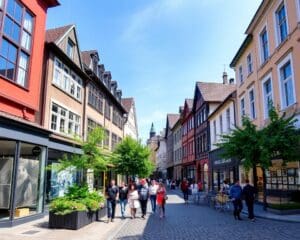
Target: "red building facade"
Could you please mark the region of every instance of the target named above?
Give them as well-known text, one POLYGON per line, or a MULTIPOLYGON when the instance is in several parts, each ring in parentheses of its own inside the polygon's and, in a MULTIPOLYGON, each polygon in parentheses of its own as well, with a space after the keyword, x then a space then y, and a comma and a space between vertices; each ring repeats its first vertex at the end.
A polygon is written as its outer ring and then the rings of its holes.
POLYGON ((196 170, 195 159, 194 138, 194 121, 193 104, 193 100, 191 99, 186 99, 185 101, 184 108, 182 114, 182 176, 186 178, 191 180, 195 180, 196 176, 196 170))
POLYGON ((0 227, 5 226, 10 226, 28 221, 41 216, 44 210, 43 200, 45 164, 47 155, 48 138, 49 132, 41 127, 38 123, 38 116, 39 116, 43 58, 47 9, 58 5, 58 0, 1 0, 0 5, 0 79, 0 152, 2 157, 0 161, 0 227))

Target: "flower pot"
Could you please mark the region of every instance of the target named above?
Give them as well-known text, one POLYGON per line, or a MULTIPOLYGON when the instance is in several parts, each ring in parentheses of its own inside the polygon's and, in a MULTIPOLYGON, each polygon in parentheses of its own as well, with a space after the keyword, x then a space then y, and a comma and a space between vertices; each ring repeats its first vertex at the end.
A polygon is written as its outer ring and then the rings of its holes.
POLYGON ((98 215, 98 210, 97 212, 85 211, 76 211, 71 213, 63 215, 58 215, 52 212, 49 212, 49 228, 60 228, 76 230, 91 223, 96 220, 96 216, 98 215))

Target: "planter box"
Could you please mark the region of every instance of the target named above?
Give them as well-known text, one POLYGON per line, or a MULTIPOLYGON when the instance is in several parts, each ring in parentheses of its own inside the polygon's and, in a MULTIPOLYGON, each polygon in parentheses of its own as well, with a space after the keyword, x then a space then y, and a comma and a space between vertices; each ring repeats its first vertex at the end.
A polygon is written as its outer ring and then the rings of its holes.
POLYGON ((63 215, 57 215, 52 212, 49 212, 49 228, 60 228, 76 230, 93 222, 97 220, 98 220, 97 217, 99 213, 99 211, 95 212, 77 211, 69 214, 63 215))

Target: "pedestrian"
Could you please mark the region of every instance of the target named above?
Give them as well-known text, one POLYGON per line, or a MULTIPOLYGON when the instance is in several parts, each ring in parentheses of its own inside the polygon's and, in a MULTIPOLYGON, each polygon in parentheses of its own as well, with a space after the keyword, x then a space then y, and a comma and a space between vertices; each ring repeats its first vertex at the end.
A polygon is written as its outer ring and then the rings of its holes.
POLYGON ((138 195, 137 187, 135 183, 131 183, 129 186, 128 193, 128 198, 127 196, 128 201, 129 209, 130 207, 131 219, 132 219, 136 217, 136 212, 137 208, 140 208, 139 193, 138 195))
POLYGON ((147 210, 147 204, 149 196, 149 189, 146 183, 145 179, 142 179, 139 188, 138 192, 139 194, 139 198, 141 206, 142 214, 142 219, 145 219, 146 214, 147 210))
POLYGON ((161 219, 164 217, 165 217, 165 205, 167 198, 166 192, 166 188, 164 187, 163 183, 159 183, 158 189, 157 192, 157 204, 159 208, 159 215, 161 219))
POLYGON ((183 195, 185 203, 186 205, 188 202, 188 193, 189 189, 188 182, 185 177, 184 179, 183 177, 183 181, 181 183, 181 188, 183 195))
POLYGON ((192 194, 194 203, 196 203, 197 199, 198 191, 198 186, 194 180, 190 186, 190 189, 192 194))
POLYGON ((122 219, 125 219, 125 211, 127 203, 128 188, 126 184, 124 183, 126 182, 122 182, 120 187, 119 188, 119 200, 120 204, 121 212, 122 219))
POLYGON ((154 179, 153 181, 152 179, 151 184, 149 188, 150 201, 151 201, 152 212, 155 213, 156 211, 156 199, 157 195, 158 185, 154 179))
POLYGON ((230 188, 230 197, 232 200, 234 207, 234 213, 233 211, 234 217, 235 219, 242 220, 240 216, 240 214, 242 210, 243 207, 242 202, 242 187, 240 185, 239 180, 236 180, 234 185, 230 188))
POLYGON ((174 179, 171 184, 171 190, 175 190, 176 186, 176 183, 174 179))
POLYGON ((106 188, 107 206, 107 215, 108 219, 107 222, 111 221, 112 222, 114 221, 115 215, 116 202, 118 199, 119 190, 115 183, 115 180, 111 180, 111 181, 110 185, 106 188))
POLYGON ((221 188, 220 191, 223 195, 224 194, 229 195, 229 191, 230 187, 226 179, 225 181, 224 179, 223 184, 221 188))
POLYGON ((254 214, 254 205, 255 195, 257 192, 254 186, 250 185, 249 181, 250 180, 246 179, 246 184, 243 189, 243 194, 248 210, 248 217, 251 221, 255 221, 254 214))

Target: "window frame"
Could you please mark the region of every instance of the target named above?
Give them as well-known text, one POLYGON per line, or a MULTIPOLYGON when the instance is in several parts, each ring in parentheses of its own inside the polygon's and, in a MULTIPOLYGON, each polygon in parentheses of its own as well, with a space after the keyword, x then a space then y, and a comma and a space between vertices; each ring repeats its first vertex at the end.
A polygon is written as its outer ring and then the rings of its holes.
POLYGON ((239 103, 240 105, 240 110, 241 124, 242 122, 243 116, 246 116, 246 107, 245 109, 246 105, 245 100, 245 96, 242 96, 240 99, 239 103), (243 110, 242 107, 242 100, 243 102, 243 110))
POLYGON ((274 103, 274 97, 273 84, 272 73, 270 73, 262 79, 261 86, 262 90, 262 94, 263 98, 262 96, 264 114, 264 118, 265 120, 269 118, 268 109, 268 107, 266 101, 265 86, 266 82, 270 81, 271 91, 271 96, 273 105, 274 103))
POLYGON ((296 97, 298 96, 296 94, 295 83, 294 68, 292 55, 290 52, 277 66, 277 73, 279 84, 280 98, 280 102, 281 110, 288 108, 296 103, 297 101, 296 97), (284 106, 284 102, 283 98, 287 96, 283 96, 283 89, 281 75, 281 70, 289 61, 291 68, 291 74, 290 79, 291 77, 292 85, 293 89, 292 90, 294 101, 290 105, 284 106))
MULTIPOLYGON (((20 22, 8 13, 8 0, 3 0, 2 6, 0 6, 0 18, 1 26, 0 37, 1 41, 0 48, 1 50, 2 45, 4 39, 11 45, 16 48, 16 56, 14 64, 13 62, 14 67, 14 71, 12 79, 5 75, 0 74, 1 78, 2 78, 22 88, 28 89, 30 85, 31 62, 32 63, 34 35, 35 31, 36 23, 36 16, 25 4, 18 0, 13 1, 18 4, 21 8, 21 20, 20 22), (18 41, 16 41, 4 32, 4 27, 6 22, 6 18, 9 19, 19 27, 19 37, 18 41), (23 36, 24 32, 30 36, 30 40, 29 44, 30 48, 29 50, 22 46, 23 36), (32 22, 31 31, 27 30, 24 25, 26 13, 31 16, 31 24, 32 22), (21 66, 20 59, 22 54, 21 53, 25 54, 27 57, 26 70, 21 66), (20 72, 19 74, 20 69, 25 71, 24 85, 20 84, 18 79, 20 72)), ((5 61, 5 63, 10 62, 8 58, 1 56, 5 61)), ((5 72, 9 71, 5 67, 5 72)))
POLYGON ((72 60, 74 60, 75 46, 76 46, 74 42, 73 42, 71 38, 68 38, 67 40, 66 53, 68 57, 72 60), (71 51, 69 54, 69 49, 71 49, 71 51))
POLYGON ((227 129, 227 133, 229 133, 231 128, 231 118, 230 114, 231 114, 230 108, 229 106, 226 110, 226 117, 227 129))
POLYGON ((269 36, 267 28, 267 25, 265 25, 261 28, 263 29, 259 32, 259 39, 260 55, 261 65, 262 65, 266 62, 267 62, 270 57, 270 51, 269 36), (265 56, 264 45, 262 40, 262 36, 265 31, 267 38, 267 49, 266 49, 268 54, 266 58, 265 56))
POLYGON ((241 65, 243 64, 239 65, 238 69, 239 79, 240 85, 244 83, 244 78, 243 69, 243 65, 241 65))
POLYGON ((253 60, 252 55, 253 54, 249 53, 246 58, 247 58, 247 63, 248 77, 252 72, 253 74, 253 60), (250 59, 252 61, 249 61, 249 57, 250 59))
POLYGON ((49 123, 49 129, 54 132, 57 133, 68 136, 72 136, 73 138, 74 134, 75 134, 81 138, 82 136, 82 117, 80 114, 55 100, 51 100, 50 104, 49 123), (61 129, 61 125, 60 127, 61 122, 60 121, 62 118, 60 113, 55 113, 52 111, 52 107, 54 104, 57 105, 58 109, 61 109, 65 110, 66 114, 63 118, 65 121, 64 127, 64 131, 62 133, 61 129), (52 129, 52 116, 55 115, 57 119, 56 122, 56 128, 54 129, 52 129), (74 130, 73 132, 69 132, 69 124, 70 122, 74 123, 74 130), (71 121, 70 120, 70 113, 74 114, 75 120, 71 121), (75 131, 76 123, 77 122, 78 128, 78 133, 75 131), (79 122, 75 121, 77 116, 79 118, 79 122))
POLYGON ((250 119, 252 120, 256 119, 257 116, 256 111, 256 105, 255 107, 256 102, 256 98, 254 88, 254 86, 252 87, 248 90, 249 105, 250 119), (253 93, 253 98, 251 101, 251 93, 253 93))
POLYGON ((289 34, 289 30, 288 17, 287 10, 286 6, 287 6, 285 1, 281 1, 278 5, 275 12, 274 13, 274 22, 275 32, 276 46, 278 46, 287 39, 287 38, 289 34), (281 30, 279 20, 279 16, 278 14, 282 7, 284 7, 285 20, 286 28, 286 35, 284 39, 281 39, 281 30))

